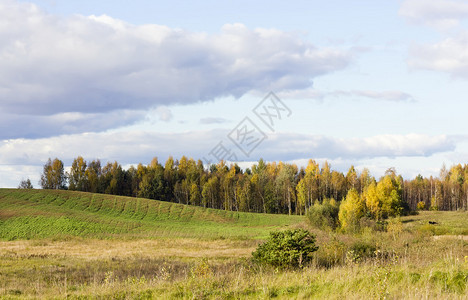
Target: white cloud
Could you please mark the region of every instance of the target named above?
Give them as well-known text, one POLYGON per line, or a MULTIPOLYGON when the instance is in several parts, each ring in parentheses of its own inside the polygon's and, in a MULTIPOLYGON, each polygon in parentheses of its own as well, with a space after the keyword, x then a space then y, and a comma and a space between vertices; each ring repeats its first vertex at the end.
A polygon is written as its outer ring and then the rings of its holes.
MULTIPOLYGON (((32 4, 7 0, 0 2, 0 109, 4 114, 31 115, 56 115, 68 113, 95 114, 118 110, 142 110, 165 105, 194 103, 231 95, 239 97, 250 91, 263 91, 306 88, 311 86, 314 77, 345 68, 351 60, 352 53, 327 48, 320 49, 292 34, 273 29, 250 29, 241 24, 230 24, 223 26, 220 33, 214 34, 187 31, 154 24, 137 26, 106 16, 80 16, 60 17, 48 14, 32 4)), ((17 137, 23 136, 19 127, 17 137)), ((38 122, 35 127, 41 127, 42 123, 38 122)))
POLYGON ((158 115, 160 120, 166 122, 170 122, 168 121, 172 120, 173 116, 171 111, 168 107, 164 106, 159 106, 158 108, 157 106, 156 112, 158 115))
POLYGON ((418 156, 430 156, 436 153, 451 151, 455 150, 455 141, 446 135, 432 136, 415 134, 401 135, 381 135, 364 138, 336 138, 316 135, 294 134, 277 134, 270 137, 265 143, 264 149, 275 149, 272 151, 267 151, 271 154, 271 159, 276 159, 291 160, 300 158, 359 159, 381 157, 418 156))
MULTIPOLYGON (((152 157, 157 156, 162 162, 170 155, 179 158, 184 155, 197 159, 210 158, 209 153, 220 141, 232 151, 240 152, 226 137, 229 131, 225 130, 212 130, 208 131, 196 131, 167 134, 163 133, 134 131, 128 132, 85 133, 38 139, 21 139, 5 140, 0 142, 0 187, 10 186, 16 186, 22 178, 29 177, 36 181, 41 170, 41 166, 50 158, 58 157, 64 161, 66 165, 71 165, 72 159, 80 155, 89 160, 99 158, 104 162, 116 160, 123 165, 141 163, 149 163, 152 157), (15 167, 17 171, 11 172, 15 167)), ((239 155, 239 160, 256 161, 261 157, 270 161, 298 161, 309 158, 341 162, 340 169, 349 164, 364 165, 363 161, 370 161, 374 164, 381 158, 387 161, 391 158, 412 157, 417 158, 426 157, 455 150, 456 142, 460 139, 443 135, 431 136, 414 134, 404 135, 382 135, 365 138, 337 138, 303 134, 277 133, 271 135, 253 151, 251 157, 243 157, 239 155)), ((389 167, 394 165, 385 165, 389 167)))
POLYGON ((468 77, 468 30, 455 37, 451 37, 437 43, 425 45, 414 46, 411 50, 410 57, 408 63, 411 68, 422 69, 445 72, 455 77, 468 77))
MULTIPOLYGON (((410 68, 445 72, 455 77, 468 77, 468 31, 460 28, 456 31, 448 31, 444 32, 444 39, 436 43, 420 44, 413 45, 410 49, 410 55, 408 60, 408 64, 410 68)), ((461 22, 468 19, 468 2, 459 0, 433 0, 429 1, 421 0, 405 0, 402 5, 399 13, 410 21, 432 26, 438 29, 447 29, 461 25, 461 22)))
POLYGON ((373 99, 380 100, 395 102, 413 102, 415 101, 412 95, 404 92, 392 90, 388 91, 380 91, 358 90, 354 90, 352 91, 341 91, 335 92, 337 96, 346 96, 361 97, 373 99))
MULTIPOLYGON (((206 155, 220 141, 224 141, 225 145, 235 151, 235 145, 231 144, 227 138, 228 130, 211 130, 209 131, 194 131, 178 133, 164 133, 135 131, 127 132, 88 133, 38 139, 23 139, 5 140, 0 145, 0 164, 25 164, 34 165, 41 164, 51 157, 57 156, 68 162, 78 155, 106 160, 117 160, 122 163, 131 163, 148 161, 154 156, 166 157, 172 155, 176 157, 184 155, 200 158, 206 155)), ((358 159, 376 157, 421 156, 429 156, 436 153, 454 150, 456 141, 444 135, 432 136, 412 134, 406 135, 382 135, 365 138, 337 138, 315 135, 287 133, 276 133, 270 135, 253 153, 251 158, 255 160, 261 157, 271 160, 288 160, 304 158, 353 158, 358 159)))
POLYGON ((219 124, 228 122, 228 120, 224 118, 214 117, 207 117, 205 118, 201 118, 200 121, 201 124, 219 124))
POLYGON ((468 18, 468 2, 461 0, 405 0, 402 5, 399 11, 400 15, 415 23, 419 23, 432 26, 441 29, 447 29, 458 25, 462 19, 468 18))
POLYGON ((401 91, 394 90, 382 91, 360 90, 354 90, 346 91, 342 90, 330 91, 321 91, 313 89, 305 89, 301 90, 289 90, 277 93, 280 98, 289 99, 304 99, 325 100, 331 98, 351 97, 362 98, 395 102, 413 102, 415 101, 412 95, 401 91))

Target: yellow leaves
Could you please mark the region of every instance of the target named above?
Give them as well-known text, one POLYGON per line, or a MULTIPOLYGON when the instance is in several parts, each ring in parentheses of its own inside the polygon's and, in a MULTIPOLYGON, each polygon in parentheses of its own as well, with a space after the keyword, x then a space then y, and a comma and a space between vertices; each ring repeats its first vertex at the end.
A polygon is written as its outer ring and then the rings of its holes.
POLYGON ((401 209, 401 197, 399 193, 399 185, 390 175, 386 175, 377 185, 373 182, 364 190, 363 196, 367 208, 376 220, 390 216, 394 216, 399 214, 401 209))
POLYGON ((305 207, 307 199, 307 191, 304 178, 300 180, 296 187, 297 195, 297 203, 300 210, 302 211, 305 207))
POLYGON ((308 164, 305 171, 307 175, 308 174, 311 174, 315 176, 316 175, 320 174, 320 169, 319 164, 314 161, 316 160, 311 160, 313 159, 309 160, 308 164))
POLYGON ((149 166, 151 168, 155 169, 158 165, 159 164, 158 159, 157 157, 154 157, 151 162, 149 166))
POLYGON ((376 185, 373 181, 366 189, 363 196, 365 198, 365 202, 367 207, 371 213, 377 220, 380 219, 381 215, 381 202, 377 193, 377 187, 376 185))
POLYGON ((358 193, 355 189, 351 189, 348 193, 345 200, 341 204, 339 212, 339 220, 343 229, 346 231, 351 232, 357 230, 359 226, 359 221, 364 215, 364 208, 365 210, 364 204, 361 198, 358 193))

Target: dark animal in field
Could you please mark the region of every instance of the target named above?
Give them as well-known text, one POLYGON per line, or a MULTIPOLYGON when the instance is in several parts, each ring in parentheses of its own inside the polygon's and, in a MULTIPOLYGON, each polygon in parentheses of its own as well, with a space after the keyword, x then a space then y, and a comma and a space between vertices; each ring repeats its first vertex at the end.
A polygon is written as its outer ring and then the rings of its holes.
POLYGON ((433 221, 429 221, 429 224, 433 225, 437 225, 438 223, 433 221))

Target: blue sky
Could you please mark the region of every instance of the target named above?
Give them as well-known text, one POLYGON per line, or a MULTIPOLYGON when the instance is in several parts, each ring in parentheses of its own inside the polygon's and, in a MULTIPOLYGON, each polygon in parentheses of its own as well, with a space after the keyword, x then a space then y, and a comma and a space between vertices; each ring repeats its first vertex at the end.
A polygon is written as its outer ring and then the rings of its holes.
POLYGON ((118 161, 125 166, 141 162, 147 163, 156 155, 162 162, 170 155, 206 158, 220 141, 230 152, 237 152, 237 160, 245 167, 262 157, 268 160, 281 160, 304 165, 309 158, 330 162, 335 169, 346 171, 352 164, 361 170, 366 166, 377 177, 391 166, 406 177, 437 175, 441 166, 467 162, 468 154, 466 127, 468 63, 468 3, 459 0, 349 1, 170 1, 24 1, 0 0, 0 128, 0 187, 16 187, 21 179, 29 177, 36 186, 43 165, 49 157, 60 157, 68 166, 78 154, 89 160, 118 161), (242 154, 228 135, 247 117, 268 137, 247 155, 242 154), (271 90, 292 113, 276 121, 272 131, 252 111, 271 90))

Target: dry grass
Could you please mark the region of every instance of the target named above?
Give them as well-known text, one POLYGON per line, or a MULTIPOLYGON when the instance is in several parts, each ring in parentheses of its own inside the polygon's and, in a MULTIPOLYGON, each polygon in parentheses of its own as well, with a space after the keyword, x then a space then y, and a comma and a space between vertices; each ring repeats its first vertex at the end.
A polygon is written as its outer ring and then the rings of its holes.
POLYGON ((433 236, 433 239, 436 240, 461 240, 468 241, 468 235, 440 235, 438 236, 433 236))
POLYGON ((390 233, 366 231, 360 235, 354 236, 318 232, 318 243, 321 247, 311 265, 303 270, 279 270, 257 265, 249 261, 250 254, 259 241, 252 240, 208 240, 186 239, 134 240, 102 240, 75 238, 67 241, 41 240, 0 242, 0 297, 74 298, 147 299, 338 299, 467 299, 468 293, 468 243, 458 239, 435 240, 425 232, 402 231, 396 238, 390 233), (350 260, 349 249, 356 242, 377 244, 380 255, 350 260), (333 257, 339 258, 328 266, 323 265, 323 260, 333 261, 333 257))
POLYGON ((247 240, 214 240, 180 239, 140 240, 111 240, 77 239, 79 238, 66 241, 38 240, 18 241, 0 241, 0 257, 14 254, 20 257, 36 256, 39 257, 67 257, 86 260, 96 260, 138 258, 145 259, 159 259, 172 258, 176 259, 187 258, 215 258, 220 259, 248 257, 257 245, 257 241, 247 240))

